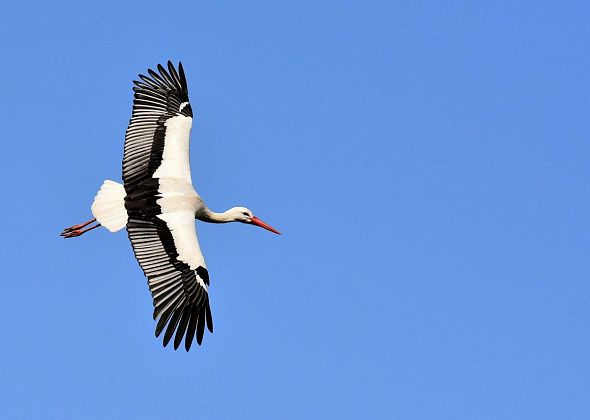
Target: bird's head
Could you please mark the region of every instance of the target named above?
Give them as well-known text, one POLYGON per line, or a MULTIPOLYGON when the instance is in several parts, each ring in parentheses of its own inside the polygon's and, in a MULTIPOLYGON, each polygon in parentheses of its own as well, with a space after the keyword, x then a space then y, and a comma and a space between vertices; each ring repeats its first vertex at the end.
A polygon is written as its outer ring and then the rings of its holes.
POLYGON ((252 211, 250 209, 243 207, 234 207, 226 212, 233 218, 233 221, 235 221, 248 224, 252 224, 263 228, 280 235, 280 232, 253 215, 252 211))

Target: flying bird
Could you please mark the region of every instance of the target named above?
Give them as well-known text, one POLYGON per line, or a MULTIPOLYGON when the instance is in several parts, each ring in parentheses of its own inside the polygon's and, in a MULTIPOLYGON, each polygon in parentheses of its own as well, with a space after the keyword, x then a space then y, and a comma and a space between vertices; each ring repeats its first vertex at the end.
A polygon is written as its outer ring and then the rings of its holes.
POLYGON ((160 63, 156 71, 148 69, 148 75, 139 74, 139 80, 135 80, 132 116, 126 132, 122 168, 123 185, 106 179, 97 193, 91 208, 94 219, 67 228, 60 234, 65 238, 77 237, 102 225, 112 233, 126 228, 135 256, 147 278, 154 305, 153 319, 157 321, 155 332, 156 338, 164 331, 163 346, 167 345, 174 335, 173 345, 176 351, 184 338, 185 350, 189 350, 194 340, 201 345, 205 327, 213 333, 213 325, 209 297, 210 277, 198 242, 195 219, 211 223, 239 222, 259 226, 279 235, 278 231, 253 215, 252 211, 244 207, 234 207, 222 213, 211 212, 192 185, 189 158, 189 141, 193 117, 183 65, 179 62, 178 71, 169 60, 165 69, 160 63))

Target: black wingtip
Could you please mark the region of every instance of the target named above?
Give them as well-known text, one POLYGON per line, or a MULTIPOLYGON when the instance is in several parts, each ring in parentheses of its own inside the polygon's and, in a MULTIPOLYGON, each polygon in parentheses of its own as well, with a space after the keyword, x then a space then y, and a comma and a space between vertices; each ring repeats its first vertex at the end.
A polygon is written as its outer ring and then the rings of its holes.
POLYGON ((212 316, 209 303, 209 299, 207 299, 206 306, 206 319, 207 329, 211 332, 209 333, 213 333, 213 325, 212 316))
POLYGON ((174 66, 172 61, 170 60, 168 60, 167 64, 168 70, 172 73, 176 72, 176 70, 174 66))
POLYGON ((186 78, 182 63, 179 60, 179 67, 178 65, 179 71, 179 75, 181 83, 182 88, 185 94, 188 96, 188 87, 186 78))
POLYGON ((191 307, 185 307, 176 330, 176 334, 174 340, 174 345, 175 351, 180 345, 180 344, 184 338, 187 327, 189 322, 191 311, 191 307))
POLYGON ((197 326, 197 330, 196 334, 197 342, 200 346, 201 344, 203 339, 205 326, 205 314, 206 308, 205 310, 206 304, 200 311, 197 326))

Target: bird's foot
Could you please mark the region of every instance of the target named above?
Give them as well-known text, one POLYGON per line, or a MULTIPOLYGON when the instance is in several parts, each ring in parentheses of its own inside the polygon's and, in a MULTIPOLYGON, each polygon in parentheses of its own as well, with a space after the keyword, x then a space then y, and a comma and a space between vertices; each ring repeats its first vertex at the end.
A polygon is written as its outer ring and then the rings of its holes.
POLYGON ((81 236, 81 235, 102 225, 100 223, 85 229, 81 229, 96 221, 96 218, 89 221, 82 224, 72 226, 64 229, 60 235, 65 238, 69 238, 81 236))
POLYGON ((67 238, 76 237, 82 235, 83 232, 79 229, 67 228, 59 235, 65 238, 67 238))

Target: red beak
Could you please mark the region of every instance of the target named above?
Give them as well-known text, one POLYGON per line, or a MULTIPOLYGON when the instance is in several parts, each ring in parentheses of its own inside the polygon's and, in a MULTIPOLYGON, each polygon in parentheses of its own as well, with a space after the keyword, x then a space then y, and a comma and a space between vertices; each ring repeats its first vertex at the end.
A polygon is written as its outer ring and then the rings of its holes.
POLYGON ((251 220, 251 223, 258 226, 268 230, 276 234, 281 235, 281 233, 255 216, 252 216, 250 220, 251 220))

